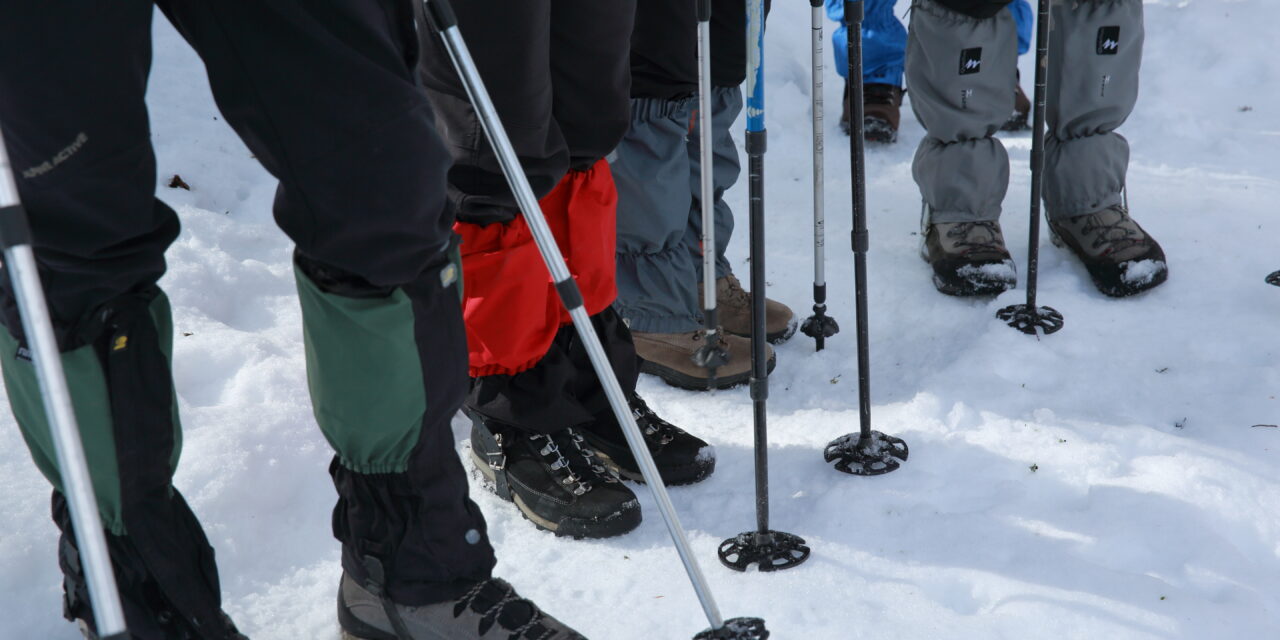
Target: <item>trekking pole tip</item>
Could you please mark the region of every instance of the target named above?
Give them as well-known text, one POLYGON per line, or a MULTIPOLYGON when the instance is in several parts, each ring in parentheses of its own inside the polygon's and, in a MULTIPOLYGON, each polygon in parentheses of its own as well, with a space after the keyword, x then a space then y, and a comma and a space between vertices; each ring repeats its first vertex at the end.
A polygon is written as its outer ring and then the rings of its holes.
POLYGON ((833 463, 836 470, 853 475, 866 476, 882 475, 897 470, 908 457, 909 452, 907 444, 902 439, 876 431, 870 431, 865 437, 860 433, 846 434, 828 444, 824 451, 824 460, 829 463, 833 463))
POLYGON ((997 317, 1011 327, 1029 335, 1053 334, 1064 327, 1064 319, 1061 313, 1048 306, 1032 307, 1025 304, 1015 304, 1000 309, 997 313, 997 317))
POLYGON ((725 621, 724 625, 717 629, 707 629, 697 634, 693 640, 767 640, 770 636, 770 632, 766 629, 764 620, 760 618, 746 617, 740 617, 725 621))
POLYGON ((769 572, 791 568, 800 565, 809 558, 811 551, 804 539, 793 534, 770 530, 761 531, 753 530, 725 540, 719 546, 718 555, 723 565, 731 569, 742 572, 747 570, 754 563, 760 572, 769 572))
POLYGON ((818 346, 818 350, 822 350, 825 345, 825 339, 836 335, 839 331, 839 325, 835 319, 825 314, 825 305, 814 305, 814 314, 801 323, 801 332, 815 340, 818 346))

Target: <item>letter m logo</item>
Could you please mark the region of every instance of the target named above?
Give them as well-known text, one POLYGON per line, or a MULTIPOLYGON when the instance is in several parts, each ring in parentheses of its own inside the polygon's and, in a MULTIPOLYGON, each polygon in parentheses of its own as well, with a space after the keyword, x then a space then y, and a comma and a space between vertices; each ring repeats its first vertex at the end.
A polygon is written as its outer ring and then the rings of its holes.
POLYGON ((1096 53, 1099 55, 1116 55, 1119 49, 1120 39, 1120 26, 1104 26, 1099 29, 1096 44, 1096 53))
POLYGON ((959 75, 966 75, 978 73, 981 71, 982 48, 979 47, 962 50, 959 63, 959 75))

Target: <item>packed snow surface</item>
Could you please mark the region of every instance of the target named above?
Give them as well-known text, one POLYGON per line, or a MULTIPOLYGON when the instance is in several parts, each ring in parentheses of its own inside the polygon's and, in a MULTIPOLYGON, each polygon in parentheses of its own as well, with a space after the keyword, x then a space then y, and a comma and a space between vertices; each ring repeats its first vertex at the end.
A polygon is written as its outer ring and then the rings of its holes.
MULTIPOLYGON (((1165 246, 1171 271, 1167 284, 1133 299, 1113 300, 1095 290, 1083 266, 1042 238, 1039 301, 1064 313, 1065 329, 1037 340, 996 321, 995 310, 1023 300, 1021 287, 993 299, 964 300, 938 294, 916 250, 920 199, 909 166, 923 131, 907 109, 898 143, 868 148, 870 354, 874 428, 907 440, 911 458, 892 474, 871 478, 838 474, 821 460, 825 443, 859 427, 847 143, 836 125, 842 83, 829 66, 825 82, 829 309, 844 329, 819 354, 802 334, 779 347, 769 403, 771 526, 805 537, 814 552, 808 563, 778 574, 730 573, 715 560, 718 542, 755 526, 751 405, 745 387, 709 395, 679 391, 646 376, 639 389, 658 413, 715 444, 718 468, 709 480, 671 493, 725 617, 762 616, 777 639, 1263 639, 1280 634, 1280 434, 1280 419, 1280 292, 1262 279, 1279 267, 1280 67, 1272 49, 1280 5, 1269 0, 1146 0, 1147 36, 1140 102, 1122 131, 1133 145, 1128 194, 1134 217, 1165 246)), ((325 470, 331 454, 310 413, 289 243, 270 220, 274 184, 216 113, 198 59, 161 19, 149 97, 160 170, 156 191, 177 208, 184 224, 162 284, 172 298, 177 332, 175 376, 187 439, 177 479, 218 550, 226 608, 254 640, 334 639, 339 550, 328 525, 334 495, 325 470), (191 191, 165 187, 176 173, 191 191)), ((476 490, 501 560, 496 570, 539 604, 595 640, 687 639, 707 625, 646 487, 635 486, 647 520, 630 535, 602 541, 565 541, 536 530, 508 504, 476 490)), ((807 317, 812 303, 808 5, 774 3, 766 44, 768 293, 807 317)), ((5 409, 0 416, 0 638, 72 640, 78 633, 61 619, 55 529, 48 518, 48 488, 30 461, 16 426, 5 409)), ((1025 279, 1030 138, 1007 135, 1013 176, 1001 224, 1025 279)), ((728 195, 740 218, 730 257, 746 279, 746 175, 728 195)), ((465 452, 466 422, 454 422, 460 455, 465 452)), ((1024 88, 1031 91, 1032 63, 1021 60, 1024 88)))

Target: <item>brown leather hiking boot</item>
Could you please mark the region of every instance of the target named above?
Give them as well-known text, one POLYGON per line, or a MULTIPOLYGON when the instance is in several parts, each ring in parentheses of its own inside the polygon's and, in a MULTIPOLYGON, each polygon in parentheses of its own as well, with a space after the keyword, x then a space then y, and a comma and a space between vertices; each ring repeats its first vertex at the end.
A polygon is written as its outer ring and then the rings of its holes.
POLYGON ((1001 128, 1002 130, 1014 132, 1027 130, 1031 128, 1029 120, 1032 105, 1030 100, 1018 83, 1015 83, 1015 107, 1009 118, 1001 128))
MULTIPOLYGON (((873 83, 864 85, 864 94, 863 98, 864 112, 863 134, 865 141, 879 143, 891 143, 896 141, 900 120, 900 109, 903 98, 903 90, 899 87, 887 84, 873 83)), ((847 80, 840 123, 841 128, 847 134, 851 133, 850 108, 848 97, 848 85, 847 80)))
MULTIPOLYGON (((751 337, 751 294, 745 291, 736 277, 731 274, 725 277, 717 279, 717 312, 720 323, 726 333, 747 338, 751 337)), ((786 341, 796 332, 797 325, 793 311, 782 303, 766 298, 765 303, 765 317, 766 341, 776 344, 786 341)), ((702 295, 702 285, 699 283, 699 308, 705 308, 705 302, 702 295)))
POLYGON ((1048 224, 1054 245, 1067 248, 1083 262, 1096 286, 1103 294, 1115 297, 1129 296, 1153 288, 1167 280, 1168 272, 1165 255, 1160 245, 1135 222, 1123 206, 1117 205, 1099 211, 1058 220, 1050 219, 1048 224))
MULTIPOLYGON (((689 390, 708 390, 710 380, 709 371, 694 362, 694 356, 705 343, 705 331, 700 330, 687 333, 656 333, 632 332, 636 353, 641 359, 641 372, 656 375, 670 385, 689 390)), ((750 351, 750 340, 721 332, 720 336, 730 359, 726 364, 717 368, 714 389, 724 389, 748 382, 751 372, 750 351)), ((767 344, 768 370, 772 371, 776 358, 767 344)))
POLYGON ((954 222, 927 224, 921 255, 932 266, 934 286, 942 293, 957 296, 973 296, 996 295, 1014 287, 1016 283, 1016 268, 1005 245, 999 223, 995 221, 954 222))

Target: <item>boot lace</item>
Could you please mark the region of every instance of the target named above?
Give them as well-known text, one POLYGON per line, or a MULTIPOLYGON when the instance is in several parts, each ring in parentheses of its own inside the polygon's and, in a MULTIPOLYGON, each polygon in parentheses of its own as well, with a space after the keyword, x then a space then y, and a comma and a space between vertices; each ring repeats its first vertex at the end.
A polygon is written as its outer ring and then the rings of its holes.
POLYGON ((630 402, 632 413, 646 440, 651 446, 659 448, 672 442, 678 436, 678 429, 658 416, 641 397, 635 395, 630 402))
POLYGON ((1145 237, 1132 222, 1125 209, 1117 206, 1094 213, 1085 215, 1080 233, 1086 237, 1095 234, 1090 245, 1095 250, 1105 248, 1100 255, 1105 255, 1132 247, 1145 241, 1145 237), (1110 222, 1104 219, 1104 215, 1113 211, 1116 215, 1115 220, 1110 222))
POLYGON ((558 476, 560 483, 576 496, 581 496, 592 490, 597 482, 612 482, 617 480, 602 464, 593 449, 586 445, 584 438, 575 429, 569 428, 553 436, 539 435, 532 435, 530 439, 540 446, 539 453, 550 462, 549 467, 558 476), (569 450, 567 457, 563 450, 569 450))
POLYGON ((964 253, 983 252, 1003 252, 1003 243, 995 221, 974 221, 954 224, 946 233, 947 237, 953 240, 953 245, 964 253))
POLYGON ((513 588, 493 578, 478 583, 459 599, 454 607, 453 616, 457 618, 470 608, 480 613, 479 634, 483 635, 496 624, 505 609, 516 603, 522 608, 527 607, 529 618, 517 628, 502 626, 512 631, 509 640, 551 640, 559 636, 558 632, 545 625, 541 626, 541 633, 535 636, 529 634, 538 628, 544 616, 540 609, 529 600, 519 597, 513 588), (491 587, 498 590, 501 594, 492 605, 482 609, 474 606, 477 599, 486 588, 491 587))

